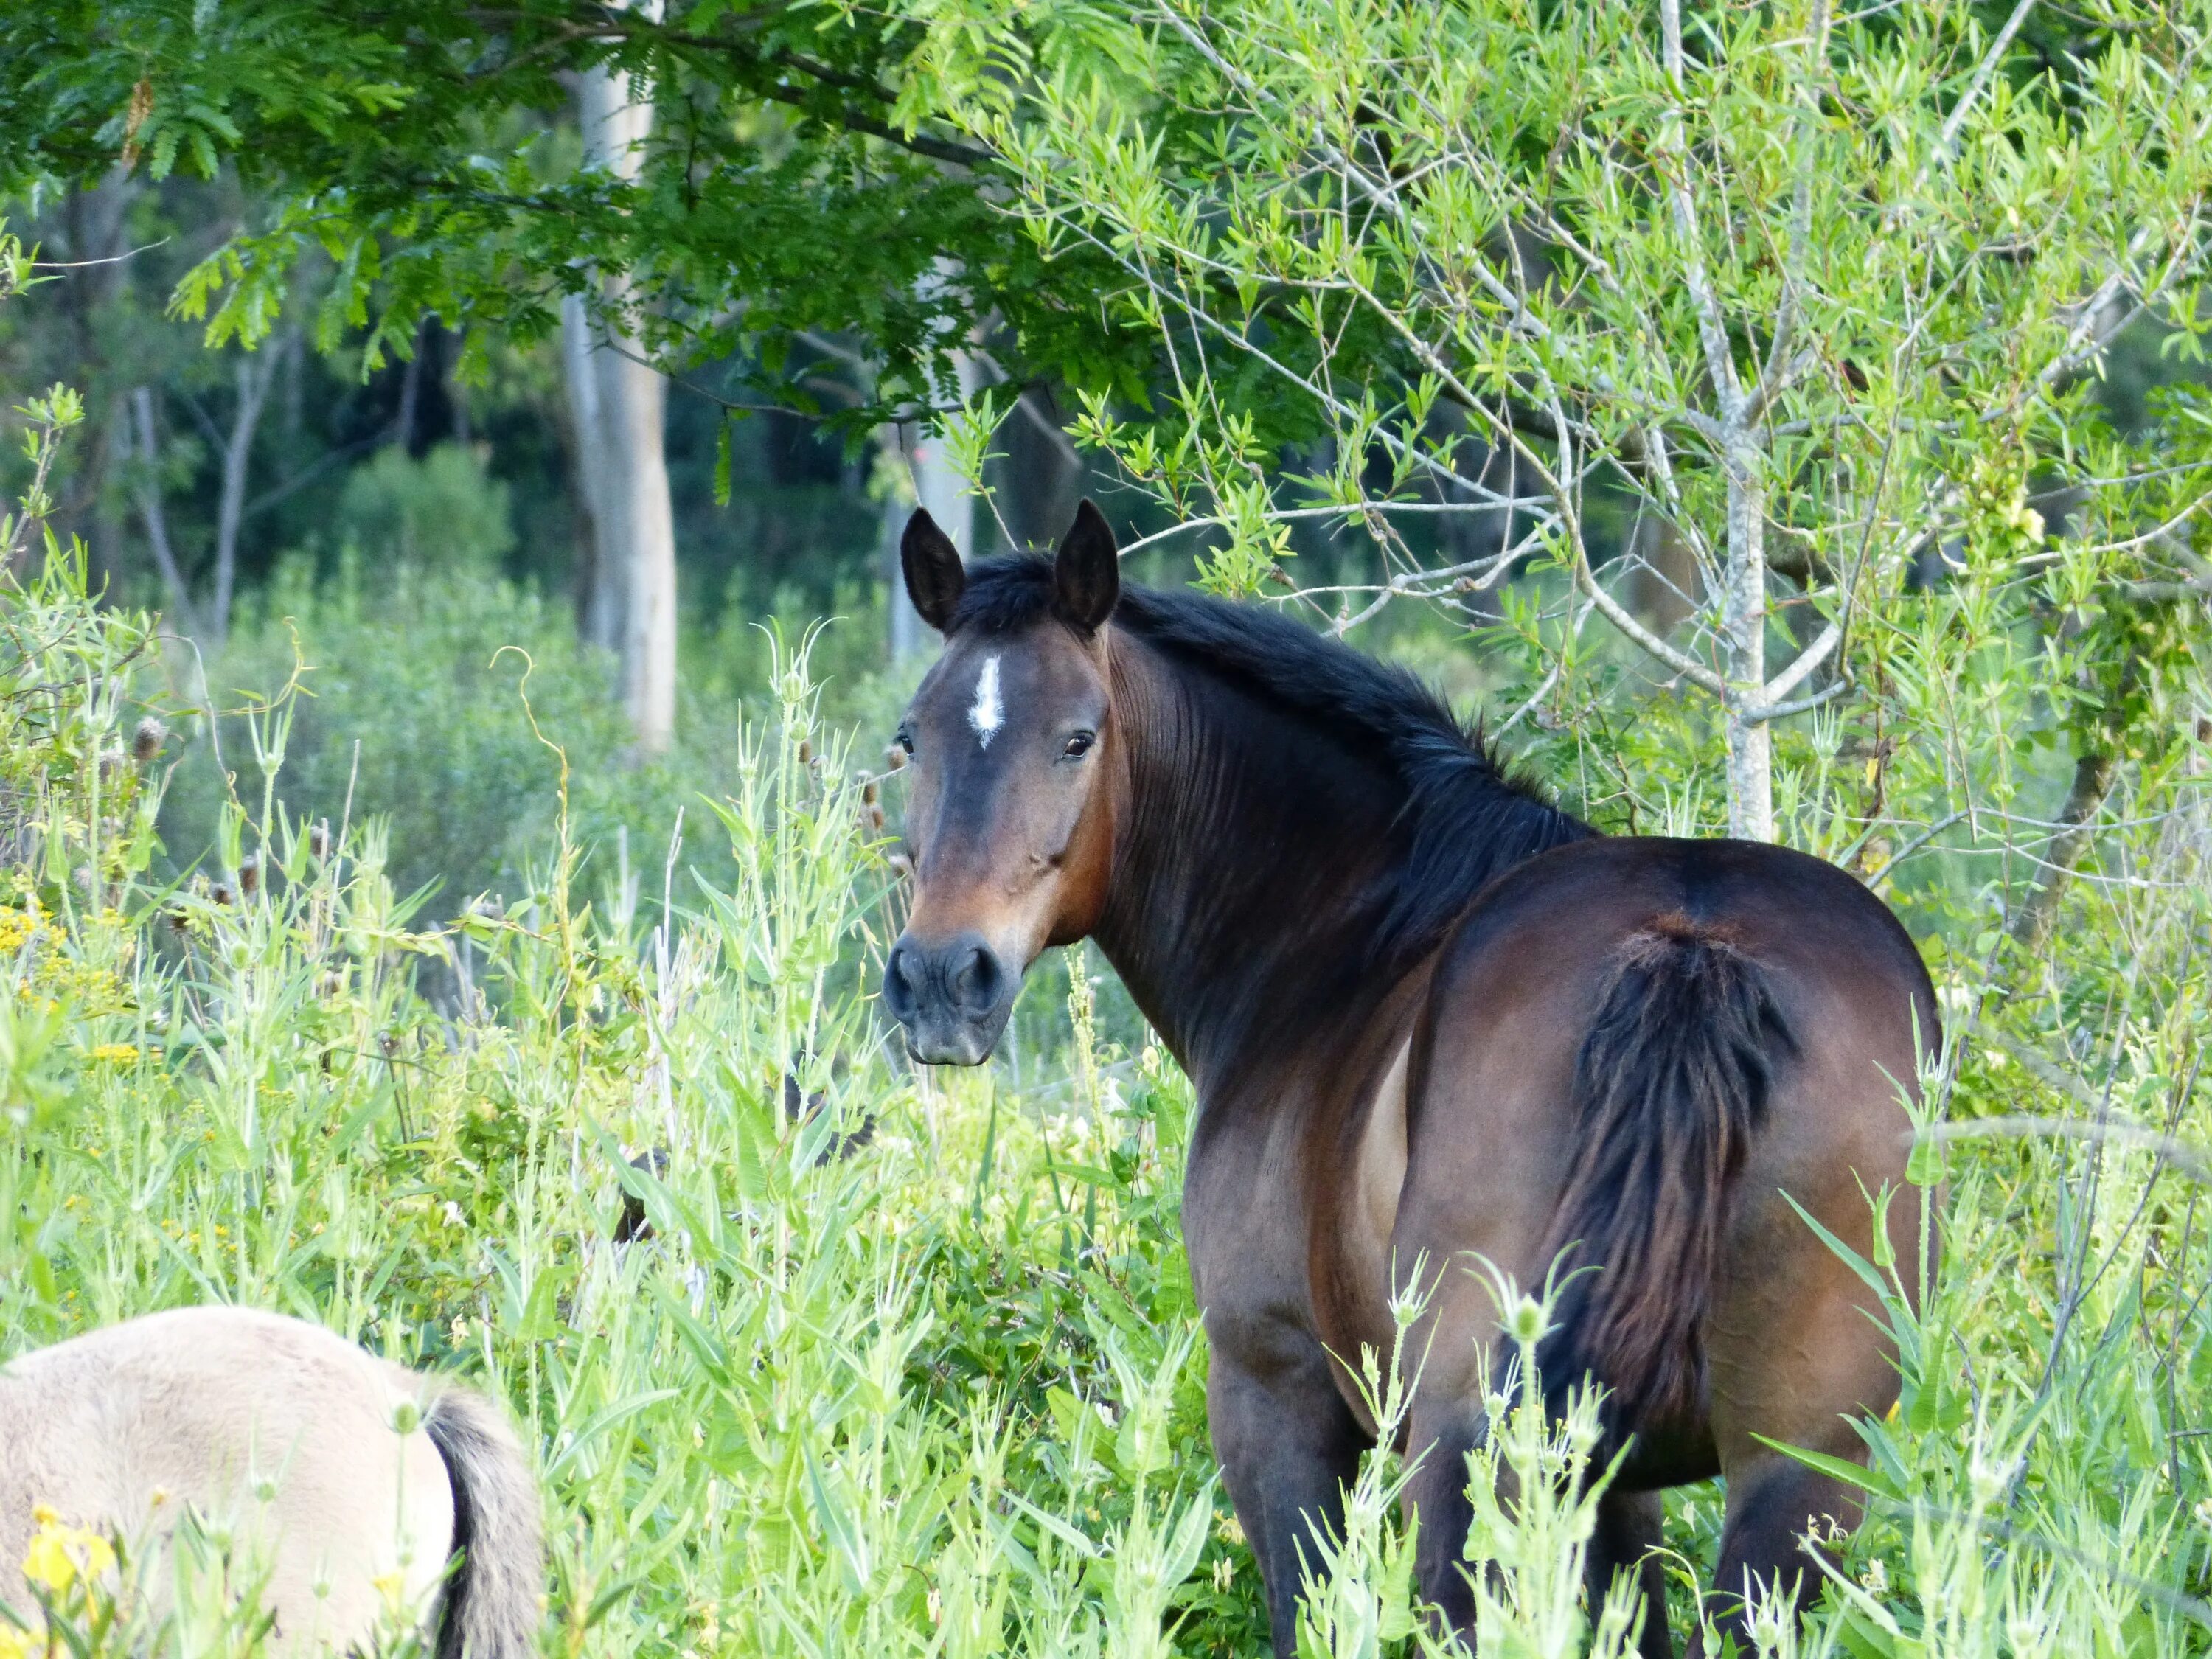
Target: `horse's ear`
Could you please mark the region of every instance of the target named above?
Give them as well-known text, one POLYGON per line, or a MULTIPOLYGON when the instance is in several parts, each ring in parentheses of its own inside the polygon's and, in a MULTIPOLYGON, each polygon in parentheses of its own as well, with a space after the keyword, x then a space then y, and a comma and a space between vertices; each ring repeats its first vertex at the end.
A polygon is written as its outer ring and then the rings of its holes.
POLYGON ((1053 610, 1058 618, 1085 637, 1092 634, 1109 619, 1117 602, 1120 590, 1118 554, 1113 533, 1100 510, 1087 498, 1080 502, 1072 527, 1058 550, 1054 567, 1053 610))
POLYGON ((942 633, 949 628, 965 584, 965 571, 957 547, 925 509, 917 508, 909 519, 901 538, 901 561, 907 592, 917 613, 931 626, 942 633))

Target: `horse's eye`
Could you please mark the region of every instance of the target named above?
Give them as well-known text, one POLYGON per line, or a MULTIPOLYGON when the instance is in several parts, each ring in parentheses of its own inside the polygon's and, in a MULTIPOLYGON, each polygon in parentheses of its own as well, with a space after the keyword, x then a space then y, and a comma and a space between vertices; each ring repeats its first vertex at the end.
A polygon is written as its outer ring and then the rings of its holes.
POLYGON ((1064 750, 1065 757, 1078 760, 1087 754, 1096 741, 1096 734, 1089 732, 1078 732, 1068 738, 1064 750))
POLYGON ((915 752, 915 746, 912 732, 908 730, 902 728, 896 734, 895 742, 908 757, 911 758, 915 752))

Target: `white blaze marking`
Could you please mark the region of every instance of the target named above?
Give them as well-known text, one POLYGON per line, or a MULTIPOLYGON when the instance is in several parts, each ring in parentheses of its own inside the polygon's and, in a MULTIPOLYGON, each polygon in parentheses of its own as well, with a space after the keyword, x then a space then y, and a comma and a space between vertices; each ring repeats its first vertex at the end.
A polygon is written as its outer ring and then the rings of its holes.
POLYGON ((1004 720, 999 687, 999 656, 994 655, 985 659, 977 684, 975 702, 969 713, 969 722, 978 735, 980 745, 986 750, 1004 720))

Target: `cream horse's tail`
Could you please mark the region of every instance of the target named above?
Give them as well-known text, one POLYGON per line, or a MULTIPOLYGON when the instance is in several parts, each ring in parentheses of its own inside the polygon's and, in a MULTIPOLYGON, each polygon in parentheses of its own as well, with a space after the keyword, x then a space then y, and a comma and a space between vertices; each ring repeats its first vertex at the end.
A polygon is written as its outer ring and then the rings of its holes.
POLYGON ((423 1425, 448 1470, 454 1501, 454 1544, 461 1558, 447 1583, 437 1638, 436 1659, 530 1659, 543 1616, 544 1560, 540 1502, 528 1459, 498 1408, 469 1389, 449 1386, 430 1401, 423 1425))

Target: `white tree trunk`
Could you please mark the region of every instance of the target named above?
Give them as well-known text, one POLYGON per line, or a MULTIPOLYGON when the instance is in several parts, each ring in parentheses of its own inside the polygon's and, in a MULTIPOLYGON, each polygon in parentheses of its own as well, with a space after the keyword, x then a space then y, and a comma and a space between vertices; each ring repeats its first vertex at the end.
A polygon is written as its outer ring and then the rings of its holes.
MULTIPOLYGON (((641 753, 664 752, 672 738, 677 663, 676 571, 672 514, 664 447, 666 380, 594 326, 580 298, 564 308, 564 360, 594 555, 592 593, 586 612, 586 635, 617 650, 623 700, 641 753)), ((637 177, 652 121, 651 88, 602 67, 579 77, 578 100, 586 164, 629 180, 637 177)), ((622 273, 601 274, 607 317, 619 315, 629 283, 622 273)), ((640 9, 658 15, 658 4, 640 9)))
POLYGON ((1765 634, 1767 610, 1763 490, 1758 477, 1759 458, 1746 443, 1729 454, 1728 544, 1723 609, 1723 632, 1729 656, 1726 704, 1730 835, 1747 840, 1771 842, 1773 838, 1770 726, 1765 712, 1765 634))
POLYGON ((273 346, 258 352, 239 354, 234 364, 237 401, 231 431, 222 450, 222 471, 215 550, 215 584, 209 622, 211 636, 218 645, 227 638, 235 583, 236 546, 242 520, 252 443, 283 353, 273 346))
MULTIPOLYGON (((918 422, 902 422, 885 434, 898 444, 897 454, 911 481, 915 504, 929 513, 965 559, 975 556, 975 499, 968 491, 967 482, 951 466, 943 441, 923 431, 918 422)), ((889 625, 890 653, 895 660, 908 657, 920 648, 924 630, 905 590, 898 547, 907 513, 903 504, 887 498, 883 536, 890 581, 889 625)), ((984 378, 981 364, 965 350, 955 354, 955 368, 963 399, 977 391, 984 378)))
POLYGON ((646 366, 605 349, 596 353, 603 417, 621 487, 611 492, 611 517, 625 553, 621 566, 622 629, 619 652, 624 704, 642 753, 665 752, 672 740, 675 711, 678 638, 676 570, 672 502, 665 461, 664 426, 666 381, 646 366))
MULTIPOLYGON (((906 591, 900 550, 904 525, 913 507, 908 490, 886 489, 882 499, 881 546, 887 580, 888 648, 894 663, 911 658, 921 647, 924 626, 906 591)), ((885 462, 911 479, 911 455, 904 423, 892 423, 878 428, 878 438, 885 462)))
POLYGON ((134 483, 135 493, 153 556, 171 600, 172 621, 187 635, 198 635, 199 625, 186 583, 169 538, 159 475, 160 444, 150 387, 141 385, 129 394, 129 407, 135 422, 136 442, 131 441, 134 426, 126 423, 121 429, 118 459, 127 465, 134 457, 139 465, 134 483))
POLYGON ((592 324, 583 295, 572 294, 562 300, 562 334, 564 380, 574 442, 574 452, 579 488, 584 507, 590 563, 579 606, 580 633, 586 641, 611 651, 619 650, 620 597, 617 568, 603 550, 606 537, 600 526, 610 521, 609 507, 604 497, 611 457, 600 409, 592 324))

